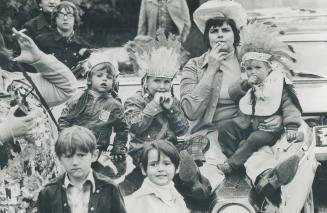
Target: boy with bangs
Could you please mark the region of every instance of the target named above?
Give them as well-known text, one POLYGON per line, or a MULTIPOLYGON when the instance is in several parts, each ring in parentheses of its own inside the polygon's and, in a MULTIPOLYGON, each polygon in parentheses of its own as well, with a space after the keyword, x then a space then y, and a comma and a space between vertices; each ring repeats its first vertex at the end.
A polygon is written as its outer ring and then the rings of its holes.
POLYGON ((80 213, 94 212, 97 213, 125 213, 124 202, 120 191, 110 179, 91 170, 91 166, 92 162, 95 162, 99 154, 96 148, 96 139, 90 130, 79 126, 73 126, 62 131, 55 145, 55 151, 57 156, 65 171, 65 174, 50 181, 39 194, 38 201, 38 213, 59 213, 63 212, 80 213))
POLYGON ((174 145, 168 141, 162 140, 159 140, 151 142, 145 144, 140 158, 142 174, 146 176, 141 187, 136 192, 129 196, 125 197, 127 212, 140 213, 151 213, 155 211, 157 213, 163 213, 167 212, 172 213, 182 213, 189 212, 182 196, 175 188, 173 179, 179 169, 180 160, 180 156, 178 151, 174 145))
POLYGON ((93 169, 106 175, 113 178, 122 175, 125 171, 125 161, 126 145, 128 137, 128 131, 124 116, 124 110, 122 105, 117 99, 117 95, 114 89, 116 82, 116 78, 119 72, 117 65, 114 61, 111 61, 103 55, 99 53, 93 53, 86 63, 85 68, 87 72, 87 89, 66 104, 59 119, 59 125, 61 129, 76 125, 85 127, 91 130, 96 137, 97 145, 100 151, 106 154, 110 143, 110 139, 113 131, 116 133, 113 144, 113 148, 110 153, 114 163, 117 168, 118 172, 116 175, 111 168, 105 167, 97 161, 92 166, 93 169))

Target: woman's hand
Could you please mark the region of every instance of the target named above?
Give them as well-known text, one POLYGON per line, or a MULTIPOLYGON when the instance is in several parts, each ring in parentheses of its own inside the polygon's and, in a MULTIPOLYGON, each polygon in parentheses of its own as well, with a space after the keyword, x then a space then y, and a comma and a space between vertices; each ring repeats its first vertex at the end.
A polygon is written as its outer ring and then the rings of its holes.
POLYGON ((17 110, 18 106, 16 106, 11 109, 7 118, 3 120, 0 126, 1 126, 0 132, 1 138, 4 142, 5 141, 12 139, 13 137, 17 137, 29 134, 36 126, 36 122, 35 121, 38 116, 39 116, 39 112, 35 111, 32 111, 29 115, 21 117, 15 117, 13 114, 14 111, 17 110))
POLYGON ((42 54, 44 54, 36 45, 32 39, 23 33, 19 31, 18 31, 14 28, 11 30, 13 31, 13 35, 17 40, 19 44, 21 51, 20 55, 14 59, 15 61, 31 64, 39 60, 40 59, 42 54))
POLYGON ((218 71, 221 65, 221 63, 226 57, 227 56, 227 52, 221 52, 221 50, 224 44, 218 42, 211 50, 208 57, 208 70, 211 70, 218 71))
POLYGON ((279 129, 282 125, 282 117, 278 115, 273 115, 275 116, 272 116, 264 120, 264 122, 260 123, 258 127, 260 129, 258 130, 271 131, 275 131, 279 129))

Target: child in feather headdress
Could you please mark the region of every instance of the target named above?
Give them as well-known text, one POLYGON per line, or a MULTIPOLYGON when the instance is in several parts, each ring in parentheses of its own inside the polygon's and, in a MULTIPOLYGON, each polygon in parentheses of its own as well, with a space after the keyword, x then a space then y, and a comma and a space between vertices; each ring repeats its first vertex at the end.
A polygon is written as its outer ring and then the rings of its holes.
POLYGON ((142 88, 124 102, 126 121, 128 125, 131 138, 129 142, 129 155, 133 158, 133 162, 136 168, 126 176, 124 181, 120 185, 123 195, 129 195, 141 187, 144 178, 141 171, 140 165, 142 152, 145 145, 157 140, 163 140, 167 143, 173 144, 180 151, 181 157, 179 172, 174 180, 176 185, 181 194, 185 194, 195 199, 206 199, 211 189, 209 184, 205 178, 200 175, 196 162, 200 165, 204 158, 204 153, 208 147, 208 139, 200 136, 192 138, 183 142, 178 141, 177 137, 185 135, 188 131, 189 125, 188 121, 181 107, 180 102, 174 95, 173 88, 173 79, 179 70, 181 65, 180 42, 171 35, 167 38, 162 32, 155 40, 143 36, 139 36, 132 42, 128 42, 127 47, 130 55, 138 65, 139 72, 142 77, 142 88))
MULTIPOLYGON (((290 54, 292 50, 288 45, 278 40, 276 35, 267 25, 255 23, 251 23, 244 31, 242 37, 242 45, 239 52, 242 68, 248 78, 234 84, 229 88, 229 93, 232 99, 239 102, 239 107, 240 115, 233 119, 227 120, 219 124, 219 141, 225 154, 229 158, 222 164, 217 166, 226 174, 230 173, 236 169, 240 168, 254 152, 258 151, 263 146, 271 146, 275 144, 285 130, 287 141, 301 140, 301 134, 297 133, 301 123, 301 116, 302 110, 289 77, 290 69, 287 60, 295 61, 290 54), (281 115, 284 126, 275 131, 270 131, 263 128, 264 120, 273 115, 281 115)), ((296 172, 299 158, 293 155, 290 160, 292 166, 290 174, 286 177, 283 185, 291 181, 296 172)))

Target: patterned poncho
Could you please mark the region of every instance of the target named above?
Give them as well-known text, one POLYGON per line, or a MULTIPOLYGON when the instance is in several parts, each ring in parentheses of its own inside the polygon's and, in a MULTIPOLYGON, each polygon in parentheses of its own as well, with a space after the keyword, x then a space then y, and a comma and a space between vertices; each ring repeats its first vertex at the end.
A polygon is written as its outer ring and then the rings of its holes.
POLYGON ((3 144, 1 148, 3 153, 5 153, 7 159, 1 162, 2 166, 0 173, 0 212, 8 212, 12 211, 17 212, 33 212, 38 193, 43 185, 47 183, 52 178, 56 176, 58 172, 58 165, 55 158, 53 128, 50 123, 51 121, 45 110, 39 101, 37 96, 33 93, 33 89, 25 80, 12 81, 7 90, 10 95, 0 97, 0 122, 11 113, 17 116, 23 116, 23 114, 27 114, 31 111, 37 111, 38 115, 36 119, 37 126, 27 136, 16 137, 8 143, 3 144), (13 106, 20 106, 12 113, 13 106))

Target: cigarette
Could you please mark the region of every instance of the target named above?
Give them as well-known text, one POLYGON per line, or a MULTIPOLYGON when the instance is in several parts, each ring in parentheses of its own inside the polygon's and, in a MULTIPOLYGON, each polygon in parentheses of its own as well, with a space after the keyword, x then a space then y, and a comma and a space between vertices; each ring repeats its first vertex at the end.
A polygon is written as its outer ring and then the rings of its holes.
MULTIPOLYGON (((28 30, 24 28, 25 29, 22 29, 16 32, 23 33, 27 31, 28 30)), ((12 36, 15 36, 16 33, 13 33, 12 36)))
POLYGON ((23 28, 25 29, 23 29, 17 32, 23 33, 27 31, 27 29, 23 28))

